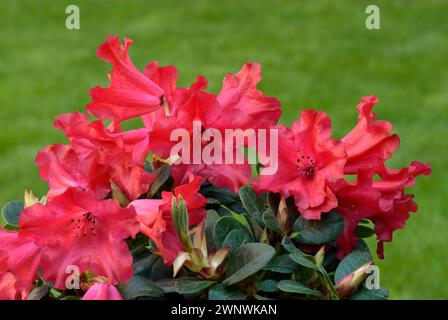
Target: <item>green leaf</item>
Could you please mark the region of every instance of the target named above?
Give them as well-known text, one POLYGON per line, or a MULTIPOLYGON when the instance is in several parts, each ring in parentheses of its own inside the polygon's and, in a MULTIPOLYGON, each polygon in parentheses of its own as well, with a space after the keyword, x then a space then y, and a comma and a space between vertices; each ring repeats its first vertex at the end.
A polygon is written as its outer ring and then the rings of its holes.
POLYGON ((331 265, 336 262, 336 256, 337 250, 335 247, 331 247, 326 253, 325 251, 325 255, 324 260, 322 265, 324 268, 328 268, 331 269, 331 265))
POLYGON ((296 272, 299 268, 296 262, 293 261, 288 254, 284 254, 284 255, 277 256, 272 259, 263 269, 264 270, 272 271, 273 272, 289 274, 296 272))
POLYGON ((263 213, 262 220, 263 221, 265 226, 271 230, 282 235, 283 231, 277 219, 270 209, 268 209, 263 213))
POLYGON ((358 269, 370 261, 372 261, 369 253, 361 251, 354 251, 348 255, 341 261, 336 269, 335 274, 335 282, 337 282, 358 269))
POLYGON ((175 278, 163 278, 165 279, 161 279, 155 282, 157 286, 159 286, 165 293, 165 294, 169 293, 173 293, 177 291, 176 290, 175 284, 177 279, 175 278))
POLYGON ((115 182, 111 180, 110 183, 111 184, 112 198, 117 200, 121 207, 126 207, 128 206, 130 202, 126 196, 123 192, 115 182))
POLYGON ((253 238, 249 233, 248 231, 240 228, 236 229, 234 229, 229 232, 224 241, 222 245, 222 247, 230 247, 231 249, 235 249, 239 247, 244 243, 253 242, 253 238))
POLYGON ((327 213, 323 213, 320 220, 307 220, 300 216, 295 222, 293 226, 293 230, 298 233, 297 237, 295 238, 299 243, 315 245, 319 245, 328 243, 337 239, 342 232, 344 227, 344 222, 342 217, 336 211, 332 211, 327 213))
POLYGON ((297 294, 301 294, 313 296, 320 298, 324 297, 323 296, 321 292, 310 288, 304 284, 298 281, 288 280, 281 280, 277 285, 278 289, 279 289, 284 292, 297 294))
POLYGON ((175 291, 180 294, 184 295, 195 294, 201 292, 215 283, 214 281, 202 280, 195 277, 184 277, 176 279, 175 284, 175 291))
POLYGON ((80 297, 76 296, 68 295, 69 296, 64 296, 61 298, 57 300, 80 300, 80 297))
POLYGON ((149 173, 153 173, 154 171, 153 167, 151 162, 147 160, 145 160, 144 165, 145 171, 149 173))
POLYGON ((318 268, 314 262, 313 263, 314 257, 306 254, 299 249, 285 236, 282 241, 282 245, 286 251, 290 253, 289 257, 296 263, 304 267, 316 270, 318 270, 318 268))
POLYGON ((248 214, 252 216, 256 219, 258 223, 263 224, 262 217, 262 211, 259 205, 259 201, 258 197, 255 192, 251 187, 247 186, 244 186, 240 188, 239 192, 240 198, 244 207, 248 213, 248 214))
POLYGON ((159 191, 162 186, 166 183, 170 176, 171 172, 170 166, 168 165, 164 165, 160 167, 155 171, 155 172, 157 176, 154 182, 152 183, 148 193, 148 196, 151 198, 159 191))
POLYGON ((185 246, 187 250, 191 250, 193 247, 190 237, 189 232, 189 218, 187 210, 186 205, 181 195, 179 195, 178 204, 177 203, 175 197, 173 197, 172 202, 172 218, 175 230, 179 240, 185 246))
POLYGON ((156 298, 164 296, 164 291, 152 281, 144 277, 135 274, 127 284, 121 285, 120 284, 119 288, 122 294, 125 299, 135 299, 141 297, 149 297, 156 298))
POLYGON ((55 298, 56 299, 60 297, 61 297, 61 292, 60 292, 57 290, 53 288, 52 287, 49 291, 49 295, 51 298, 55 298))
POLYGON ((304 267, 316 270, 317 272, 318 268, 317 265, 314 263, 304 255, 299 253, 291 253, 290 255, 289 253, 289 258, 296 263, 304 267))
POLYGON ((371 258, 370 260, 373 260, 372 254, 371 253, 369 247, 365 241, 361 239, 358 239, 358 243, 356 245, 354 249, 354 251, 360 251, 368 253, 371 258))
POLYGON ((320 266, 318 266, 318 267, 320 274, 320 278, 322 282, 328 291, 331 300, 339 300, 339 296, 332 281, 332 280, 327 272, 324 267, 320 266))
POLYGON ((156 255, 149 253, 149 255, 146 251, 145 253, 134 258, 133 267, 134 274, 147 274, 149 275, 152 268, 158 259, 159 257, 156 255))
POLYGON ((246 227, 248 232, 251 233, 251 230, 248 221, 247 221, 245 216, 241 214, 239 214, 229 209, 229 210, 231 213, 232 217, 238 221, 246 227))
POLYGON ((269 280, 265 280, 257 284, 257 289, 264 292, 276 292, 278 291, 278 287, 277 286, 278 282, 277 280, 267 279, 269 280))
POLYGON ((239 201, 239 195, 226 188, 218 188, 207 182, 208 183, 205 183, 201 186, 200 193, 206 197, 209 200, 209 204, 211 202, 218 203, 224 205, 229 205, 239 201))
POLYGON ((247 230, 247 228, 242 224, 234 218, 230 216, 224 216, 219 219, 216 224, 213 231, 213 238, 215 245, 217 248, 221 248, 227 236, 232 230, 239 229, 247 230))
POLYGON ((350 297, 348 298, 351 300, 387 300, 387 299, 389 295, 389 291, 388 290, 384 288, 376 289, 369 289, 364 286, 362 286, 357 292, 350 297))
POLYGON ((287 252, 292 253, 298 253, 305 254, 297 248, 290 240, 288 237, 284 236, 282 240, 282 245, 287 252))
POLYGON ((16 230, 18 229, 19 219, 20 215, 24 209, 24 203, 21 201, 11 201, 4 206, 1 213, 2 215, 3 225, 5 229, 12 230, 16 230))
POLYGON ((205 223, 205 235, 207 243, 208 250, 211 251, 215 249, 215 244, 213 240, 213 231, 215 226, 217 222, 220 218, 219 214, 214 210, 207 210, 207 213, 205 223))
POLYGON ((147 269, 144 273, 140 272, 140 274, 143 274, 153 281, 158 281, 158 280, 167 278, 172 277, 173 271, 173 270, 172 266, 168 266, 164 264, 163 259, 162 257, 158 257, 155 262, 151 265, 151 267, 147 269))
POLYGON ((44 284, 43 286, 34 288, 29 294, 27 298, 27 300, 40 300, 46 296, 49 292, 50 288, 48 285, 44 284))
POLYGON ((359 238, 366 238, 370 237, 374 234, 374 230, 371 228, 367 226, 362 225, 358 225, 355 230, 355 235, 359 238))
POLYGON ((209 289, 208 298, 210 300, 246 300, 247 296, 247 294, 238 290, 231 288, 225 286, 221 284, 218 284, 209 289))
POLYGON ((261 243, 248 243, 242 245, 237 249, 233 251, 229 254, 227 265, 228 269, 227 273, 228 277, 223 283, 226 285, 231 285, 239 282, 254 274, 259 271, 264 267, 265 267, 275 254, 275 249, 269 245, 261 243))

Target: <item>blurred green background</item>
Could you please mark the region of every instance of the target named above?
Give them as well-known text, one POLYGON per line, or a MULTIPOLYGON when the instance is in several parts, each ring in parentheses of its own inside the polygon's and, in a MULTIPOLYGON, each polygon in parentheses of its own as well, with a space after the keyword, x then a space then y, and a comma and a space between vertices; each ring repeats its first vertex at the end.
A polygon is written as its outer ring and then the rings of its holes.
POLYGON ((38 171, 34 164, 35 153, 47 144, 64 141, 62 134, 52 128, 53 118, 58 114, 82 110, 88 101, 88 89, 97 84, 106 85, 109 65, 96 58, 95 51, 107 34, 116 34, 134 39, 131 55, 136 65, 142 69, 153 58, 163 65, 174 64, 180 72, 180 85, 189 85, 199 73, 208 77, 211 91, 218 92, 225 73, 238 71, 246 58, 262 64, 263 80, 261 87, 266 94, 278 97, 283 105, 282 123, 290 124, 297 117, 300 108, 316 108, 328 112, 333 121, 335 136, 340 138, 356 124, 357 113, 354 107, 362 96, 374 94, 380 97, 380 104, 375 108, 379 118, 390 120, 401 137, 401 146, 388 164, 397 167, 408 165, 411 160, 432 161, 433 175, 420 178, 414 190, 420 211, 410 219, 406 229, 396 232, 394 242, 385 246, 386 259, 381 262, 381 285, 391 289, 391 297, 395 299, 447 299, 448 207, 445 203, 448 186, 442 166, 447 164, 448 156, 447 122, 448 114, 448 2, 444 0, 306 1, 262 1, 258 0, 214 1, 49 1, 0 1, 0 203, 21 198, 25 188, 42 195, 47 187, 38 178, 38 171), (381 30, 365 29, 365 7, 374 2, 381 10, 381 30), (71 3, 80 7, 81 29, 69 31, 65 27, 65 9, 71 3))

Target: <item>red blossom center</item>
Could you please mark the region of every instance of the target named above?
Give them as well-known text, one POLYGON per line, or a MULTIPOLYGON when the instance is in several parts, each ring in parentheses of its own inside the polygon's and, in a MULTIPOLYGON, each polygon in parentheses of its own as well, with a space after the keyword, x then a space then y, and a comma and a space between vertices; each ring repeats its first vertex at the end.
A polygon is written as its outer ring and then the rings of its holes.
POLYGON ((96 217, 91 214, 93 213, 89 212, 86 212, 81 215, 77 218, 71 219, 71 222, 75 225, 74 229, 75 233, 75 238, 79 238, 81 236, 85 237, 89 235, 96 236, 96 217))
POLYGON ((314 159, 313 159, 308 155, 306 156, 302 154, 298 150, 298 157, 296 167, 299 172, 300 175, 308 178, 311 179, 314 177, 315 169, 315 164, 314 159))

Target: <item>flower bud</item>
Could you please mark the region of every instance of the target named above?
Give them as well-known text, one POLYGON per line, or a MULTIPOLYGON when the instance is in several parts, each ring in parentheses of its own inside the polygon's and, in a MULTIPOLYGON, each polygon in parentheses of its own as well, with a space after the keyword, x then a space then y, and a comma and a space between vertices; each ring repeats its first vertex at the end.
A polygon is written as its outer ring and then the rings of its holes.
POLYGON ((346 298, 353 294, 358 288, 365 279, 367 272, 369 268, 373 261, 369 261, 369 262, 345 277, 336 283, 336 288, 335 286, 337 292, 341 298, 346 298))

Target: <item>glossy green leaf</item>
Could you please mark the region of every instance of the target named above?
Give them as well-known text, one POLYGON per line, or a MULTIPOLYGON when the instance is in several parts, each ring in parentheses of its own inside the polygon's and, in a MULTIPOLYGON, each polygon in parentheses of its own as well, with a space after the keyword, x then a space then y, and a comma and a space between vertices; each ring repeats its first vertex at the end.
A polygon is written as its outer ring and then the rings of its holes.
POLYGON ((354 251, 346 256, 339 264, 335 272, 335 282, 337 282, 358 269, 370 261, 372 261, 369 253, 361 251, 354 251))
POLYGON ((217 222, 220 218, 219 214, 214 210, 207 210, 207 213, 205 223, 205 235, 207 243, 208 250, 210 251, 216 248, 213 239, 213 231, 215 226, 217 222))
POLYGON ((294 261, 292 260, 288 254, 284 254, 284 255, 277 256, 272 259, 262 270, 266 270, 279 273, 290 274, 296 272, 299 268, 298 264, 294 261))
POLYGON ((202 280, 198 278, 194 277, 184 277, 176 279, 175 284, 175 291, 178 293, 183 295, 196 294, 206 289, 215 283, 214 281, 202 280))
POLYGON ((230 247, 231 249, 235 249, 239 247, 243 244, 246 243, 253 242, 253 238, 249 233, 248 231, 244 229, 238 228, 239 229, 234 229, 229 232, 224 241, 222 245, 222 247, 230 247))
POLYGON ((281 280, 277 285, 278 289, 279 289, 284 292, 290 293, 307 295, 314 296, 320 298, 323 296, 321 292, 310 288, 304 284, 298 281, 288 280, 281 280))
POLYGON ((152 281, 144 277, 135 274, 127 284, 121 285, 120 284, 119 288, 122 294, 125 299, 135 299, 141 297, 150 297, 155 298, 164 296, 164 291, 152 281))
POLYGON ((237 249, 233 250, 230 254, 227 261, 228 270, 227 271, 227 278, 223 283, 227 285, 231 285, 239 282, 254 274, 259 271, 268 264, 275 254, 275 249, 269 245, 261 243, 247 243, 242 245, 237 249))
POLYGON ((208 296, 209 300, 244 300, 247 298, 247 294, 243 292, 233 288, 227 287, 221 284, 218 284, 212 287, 211 287, 208 293, 208 296))
POLYGON ((247 231, 247 228, 242 224, 234 218, 230 216, 226 216, 222 217, 217 221, 213 231, 213 238, 215 245, 217 248, 221 248, 226 238, 231 231, 237 229, 242 229, 246 231, 247 231))
POLYGON ((321 220, 307 220, 300 216, 295 222, 293 226, 293 231, 299 233, 295 239, 299 243, 315 245, 322 245, 336 240, 342 232, 344 227, 343 217, 334 211, 321 214, 321 220))
POLYGON ((277 286, 278 282, 277 280, 267 279, 269 280, 265 280, 257 284, 257 289, 264 292, 275 292, 279 290, 277 286))
POLYGON ((271 210, 267 210, 263 213, 262 220, 263 222, 266 227, 275 232, 280 234, 284 232, 283 231, 277 219, 271 210))
POLYGON ((259 205, 259 200, 257 195, 253 189, 248 186, 244 186, 240 188, 239 193, 241 200, 242 203, 248 214, 254 217, 258 222, 258 223, 262 224, 262 211, 259 205))
POLYGON ((367 238, 371 237, 374 233, 374 230, 371 228, 367 226, 362 225, 358 225, 355 230, 355 235, 359 238, 367 238))
POLYGON ((316 270, 318 270, 318 266, 303 254, 297 253, 292 253, 290 254, 289 255, 290 259, 296 263, 304 267, 316 270))
POLYGON ((5 229, 12 230, 17 230, 19 222, 20 215, 24 209, 24 203, 21 201, 11 201, 4 206, 1 213, 2 215, 3 225, 5 229))

